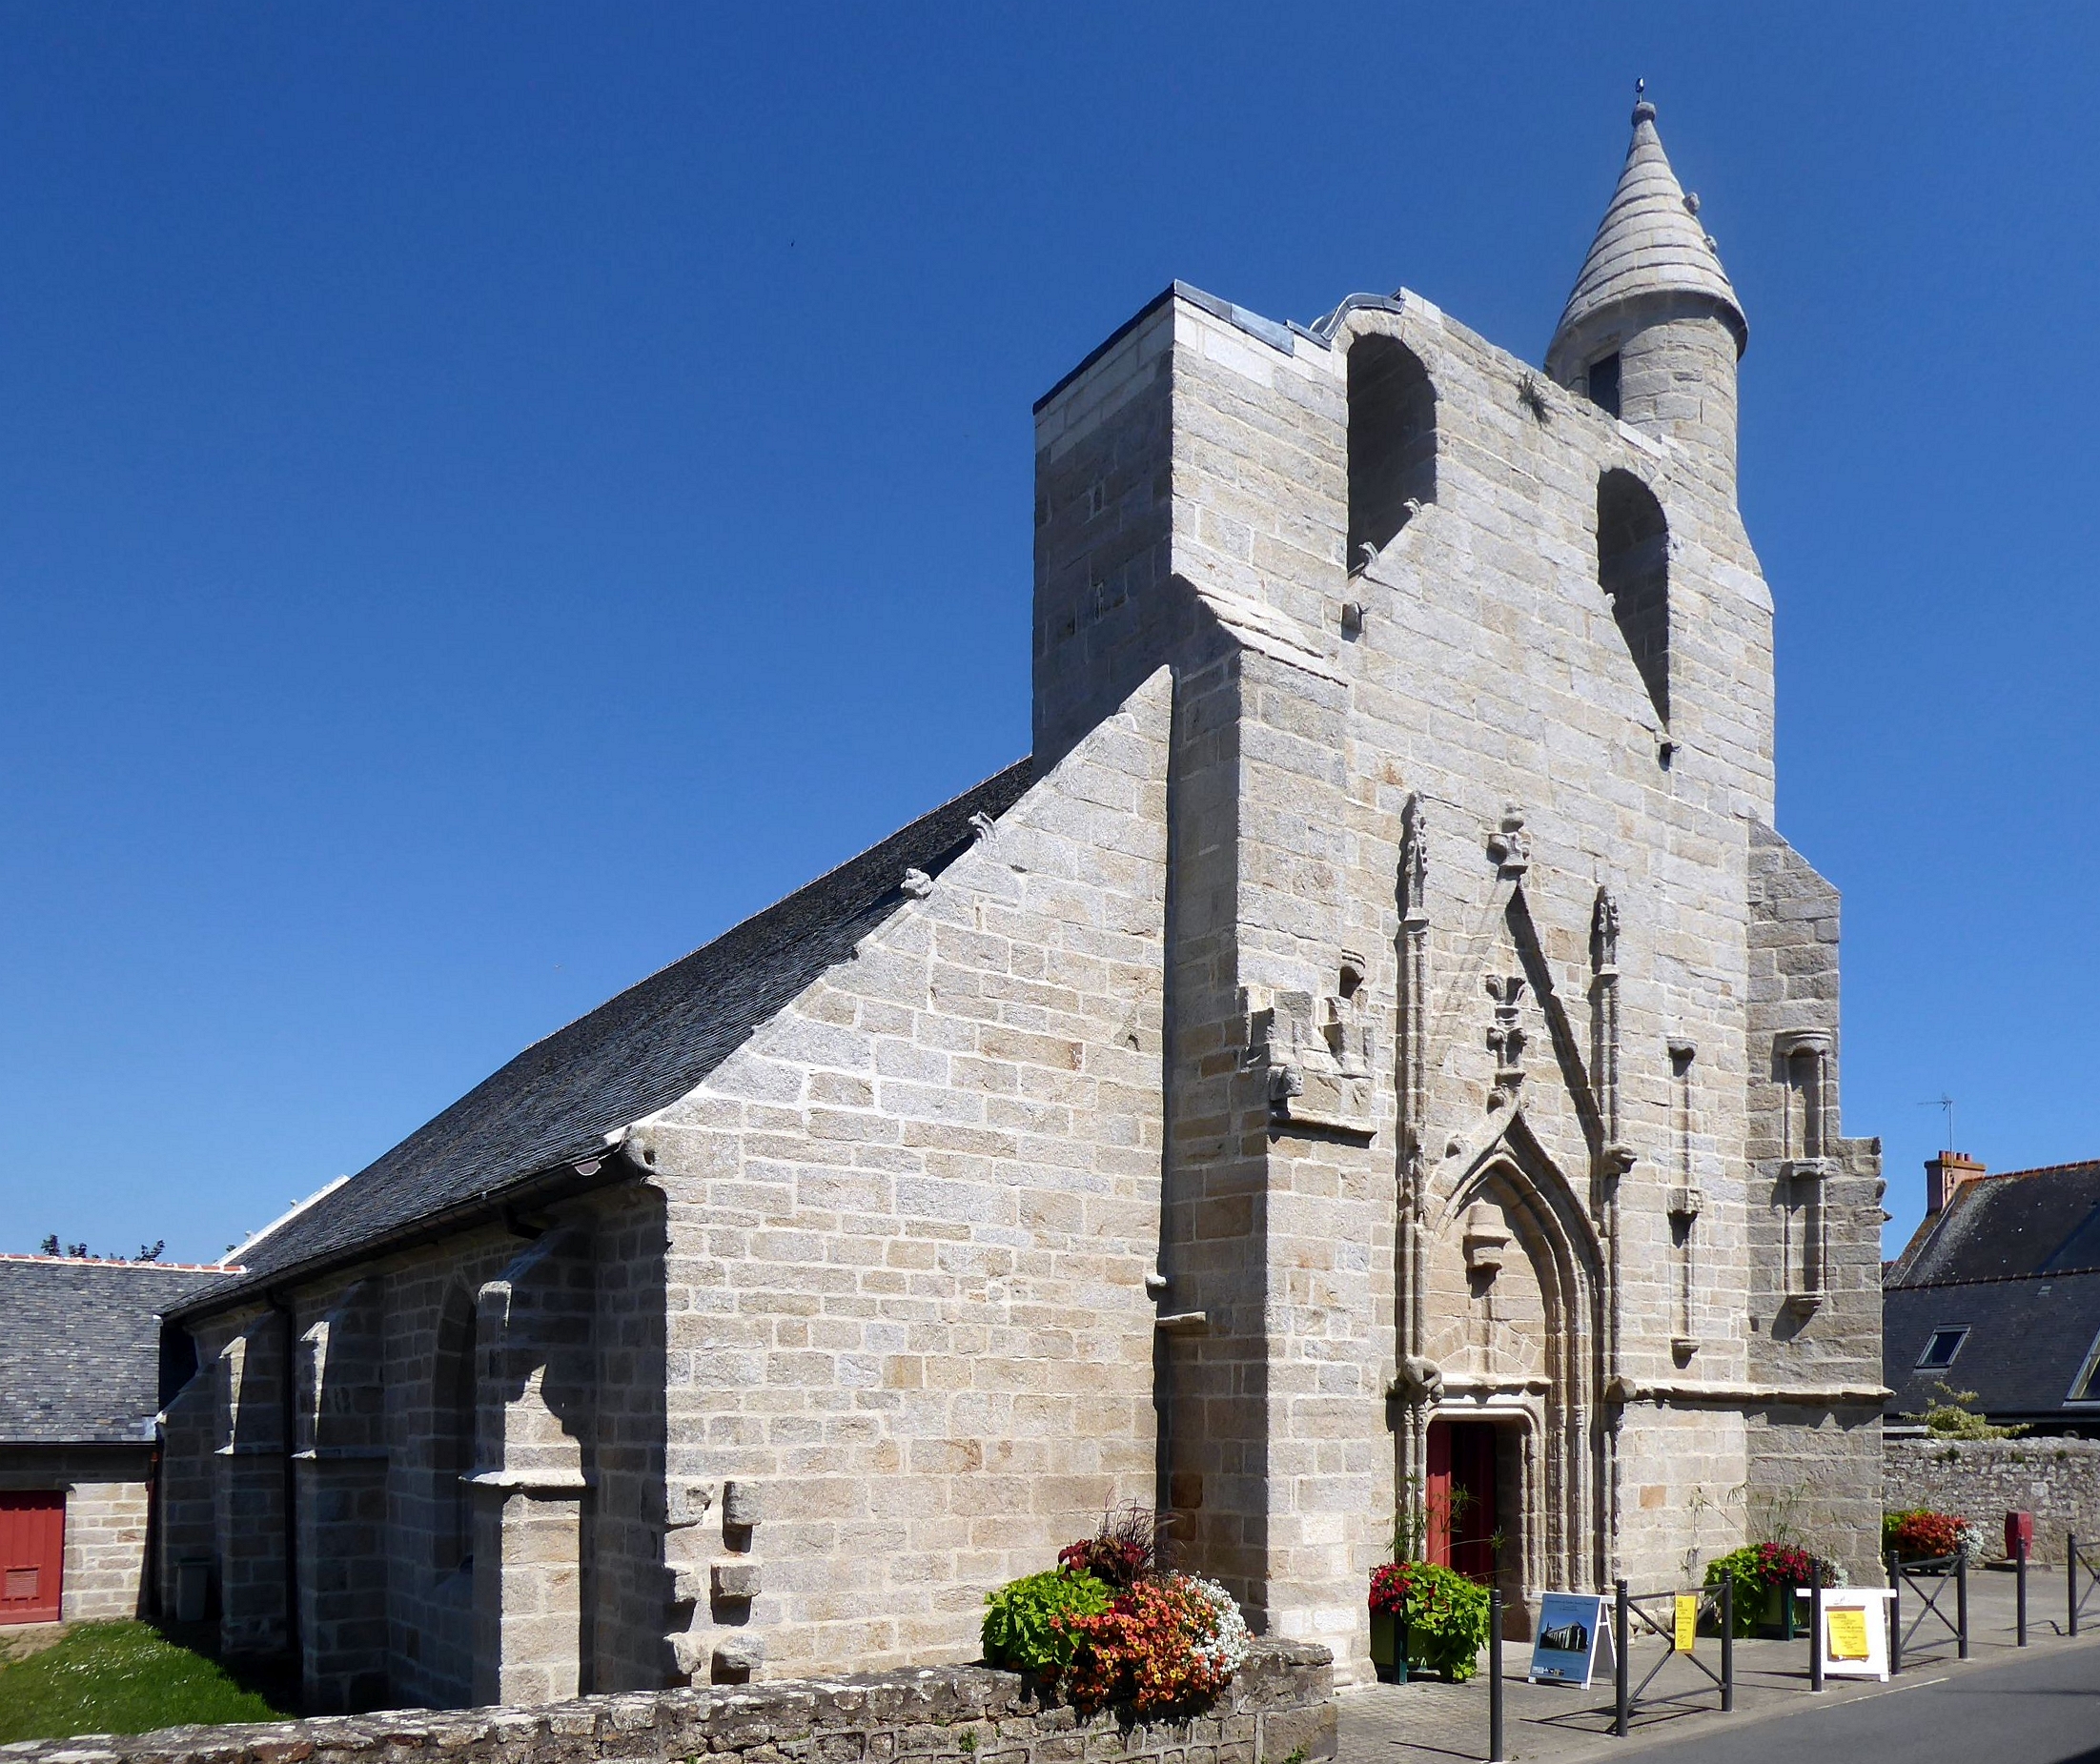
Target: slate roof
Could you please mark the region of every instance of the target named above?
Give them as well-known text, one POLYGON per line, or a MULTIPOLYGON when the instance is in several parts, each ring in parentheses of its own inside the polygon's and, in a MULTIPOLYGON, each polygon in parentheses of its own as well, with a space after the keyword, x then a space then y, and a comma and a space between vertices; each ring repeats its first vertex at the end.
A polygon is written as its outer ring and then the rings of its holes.
POLYGON ((1937 1220, 1928 1219, 1885 1278, 1885 1383, 1896 1391, 1886 1412, 1916 1415, 1936 1393, 1935 1382, 1978 1393, 1980 1409, 1996 1420, 2100 1425, 2100 1404, 2067 1400, 2100 1338, 2100 1160, 1982 1177, 1961 1186, 1937 1220), (1916 1365, 1936 1328, 1967 1328, 1953 1362, 1942 1370, 1916 1365))
POLYGON ((25 1256, 0 1256, 0 1444, 130 1443, 148 1439, 158 1405, 160 1312, 226 1275, 222 1269, 25 1256))
POLYGON ((1977 1408, 1996 1421, 2100 1424, 2100 1402, 2070 1404, 2069 1396, 2100 1334, 2100 1269, 2045 1279, 2027 1277, 1967 1285, 1897 1288, 1885 1291, 1885 1384, 1896 1392, 1885 1411, 1892 1415, 1919 1415, 1938 1394, 1941 1381, 1953 1390, 1978 1392, 1977 1408), (1936 1329, 1964 1327, 1967 1329, 1952 1363, 1943 1369, 1918 1369, 1917 1362, 1936 1329))
POLYGON ((605 1136, 681 1098, 906 900, 901 887, 907 868, 935 874, 970 843, 973 816, 1000 817, 1033 781, 1032 760, 1024 759, 535 1044, 374 1163, 243 1249, 245 1272, 184 1307, 186 1316, 205 1313, 295 1271, 336 1262, 471 1205, 494 1199, 533 1178, 604 1154, 605 1136))
POLYGON ((1747 322, 1711 238, 1688 203, 1659 139, 1655 106, 1642 100, 1633 112, 1633 134, 1621 174, 1560 320, 1548 356, 1549 372, 1560 372, 1554 357, 1563 340, 1610 308, 1658 295, 1693 294, 1710 300, 1736 334, 1739 352, 1747 340, 1747 322))
POLYGON ((1908 1248, 1890 1274, 1902 1286, 1992 1278, 2078 1267, 2100 1267, 2100 1160, 1987 1176, 1962 1185, 1935 1226, 1908 1248))

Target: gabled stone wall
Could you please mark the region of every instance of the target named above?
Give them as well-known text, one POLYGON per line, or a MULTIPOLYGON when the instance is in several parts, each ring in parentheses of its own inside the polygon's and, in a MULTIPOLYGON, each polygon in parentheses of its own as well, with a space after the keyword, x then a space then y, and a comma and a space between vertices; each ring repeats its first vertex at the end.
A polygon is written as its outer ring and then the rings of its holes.
POLYGON ((628 1154, 647 1161, 668 1204, 668 1566, 680 1597, 667 1630, 675 1670, 701 1682, 955 1658, 976 1650, 985 1594, 1010 1577, 1053 1567, 1057 1548, 1090 1532, 1106 1507, 1152 1501, 1154 1302, 1147 1284, 1158 1258, 1169 677, 1156 672, 935 877, 901 874, 898 910, 687 1096, 633 1130, 628 1154))
MULTIPOLYGON (((1225 1581, 1259 1627, 1329 1642, 1351 1677, 1367 1673, 1361 1585, 1427 1473, 1429 1427, 1474 1418, 1513 1447, 1504 1591, 1672 1577, 1742 1538, 1754 1502, 1804 1480, 1871 1487, 1878 1364, 1864 1286, 1878 1237, 1872 1146, 1837 1138, 1834 1040, 1818 1279, 1831 1302, 1795 1321, 1800 1349, 1769 1365, 1752 1329, 1774 1177, 1756 1166, 1777 1023, 1758 1021, 1760 963, 1804 972, 1760 927, 1758 835, 1774 805, 1771 601, 1735 504, 1732 450, 1698 430, 1616 421, 1412 294, 1356 298, 1315 329, 1282 326, 1178 286, 1038 406, 1036 730, 1053 747, 1097 714, 1103 682, 1159 661, 1175 671, 1162 1269, 1168 1279, 1160 1368, 1166 1492, 1192 1565, 1225 1581), (1350 428, 1381 385, 1426 382, 1435 416, 1390 539, 1351 556, 1350 428), (1600 512, 1629 484, 1646 506, 1636 654, 1600 512), (1348 378, 1352 348, 1406 352, 1421 374, 1348 378), (1411 814, 1422 874, 1403 902, 1411 814)), ((1834 1028, 1835 944, 1812 925, 1808 993, 1834 1028)))

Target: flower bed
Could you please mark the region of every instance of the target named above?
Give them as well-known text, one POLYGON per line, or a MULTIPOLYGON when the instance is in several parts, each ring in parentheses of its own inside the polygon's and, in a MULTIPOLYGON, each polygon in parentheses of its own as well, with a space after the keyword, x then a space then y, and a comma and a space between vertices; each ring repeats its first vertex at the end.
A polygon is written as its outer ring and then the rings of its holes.
POLYGON ((1167 1569, 1151 1515, 1137 1509, 1107 1516, 1100 1534, 1061 1550, 1057 1570, 1020 1578, 988 1596, 984 1642, 988 1662, 1029 1672, 1047 1684, 1060 1683, 1082 1711, 1115 1706, 1143 1718, 1195 1708, 1213 1699, 1247 1659, 1251 1638, 1236 1605, 1222 1585, 1167 1569))
POLYGON ((1918 1509, 1885 1513, 1883 1521, 1883 1544, 1885 1555, 1891 1553, 1904 1560, 1926 1560, 1957 1555, 1979 1556, 1983 1548, 1980 1529, 1965 1516, 1918 1509))

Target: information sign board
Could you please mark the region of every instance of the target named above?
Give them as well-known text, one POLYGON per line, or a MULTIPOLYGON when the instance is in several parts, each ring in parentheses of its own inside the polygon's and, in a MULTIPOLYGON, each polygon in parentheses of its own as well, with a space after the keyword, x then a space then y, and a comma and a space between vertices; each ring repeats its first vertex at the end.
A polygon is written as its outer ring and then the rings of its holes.
MULTIPOLYGON (((1816 1638, 1825 1676, 1866 1676, 1886 1682, 1888 1678, 1886 1601, 1893 1595, 1889 1590, 1866 1588, 1826 1589, 1823 1594, 1823 1633, 1816 1638)), ((1809 1599, 1804 1590, 1797 1593, 1797 1603, 1809 1599)))
POLYGON ((1615 1661, 1610 1620, 1605 1613, 1606 1600, 1602 1595, 1550 1592, 1540 1594, 1532 1658, 1527 1675, 1532 1682, 1587 1688, 1600 1671, 1611 1671, 1615 1661))

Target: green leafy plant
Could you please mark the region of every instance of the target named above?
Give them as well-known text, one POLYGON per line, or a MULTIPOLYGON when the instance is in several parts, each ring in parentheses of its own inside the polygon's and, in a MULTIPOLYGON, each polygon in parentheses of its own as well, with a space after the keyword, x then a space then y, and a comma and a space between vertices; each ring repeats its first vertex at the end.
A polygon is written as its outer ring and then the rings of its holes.
POLYGON ((1096 1616, 1109 1611, 1114 1595, 1111 1587, 1091 1573, 1050 1570, 1011 1581, 988 1596, 982 1633, 986 1659, 993 1664, 1031 1673, 1050 1682, 1070 1670, 1080 1641, 1077 1633, 1062 1626, 1059 1619, 1075 1620, 1096 1616))
POLYGON ((1491 1599, 1488 1590, 1451 1569, 1417 1561, 1387 1563, 1374 1571, 1370 1593, 1371 1610, 1394 1616, 1405 1628, 1409 1670, 1436 1671, 1456 1683, 1470 1678, 1477 1670, 1477 1655, 1488 1639, 1491 1599))
POLYGON ((1921 1418, 1930 1436, 1943 1439, 1989 1440, 2017 1437, 2029 1431, 2027 1425, 1996 1426, 1972 1407, 1978 1400, 1978 1392, 1952 1389, 1945 1380, 1935 1380, 1931 1382, 1939 1394, 1928 1401, 1921 1418))
POLYGON ((1737 1636, 1753 1634, 1764 1618, 1767 1593, 1772 1588, 1790 1589, 1820 1584, 1826 1588, 1845 1585, 1846 1577, 1841 1566, 1814 1555, 1795 1544, 1769 1542, 1748 1545, 1713 1560, 1706 1568, 1703 1587, 1716 1596, 1709 1602, 1718 1621, 1718 1590, 1724 1581, 1732 1581, 1732 1620, 1737 1636))
MULTIPOLYGON (((1397 1564, 1426 1562, 1433 1534, 1455 1539, 1478 1501, 1470 1490, 1456 1484, 1441 1488, 1428 1488, 1420 1477, 1410 1474, 1403 1479, 1403 1490, 1391 1544, 1392 1561, 1397 1564)), ((1505 1534, 1499 1529, 1486 1539, 1499 1561, 1505 1534)))

